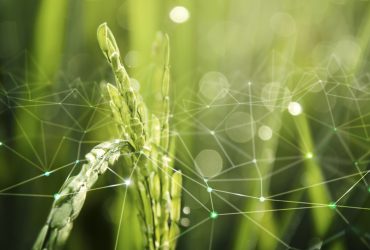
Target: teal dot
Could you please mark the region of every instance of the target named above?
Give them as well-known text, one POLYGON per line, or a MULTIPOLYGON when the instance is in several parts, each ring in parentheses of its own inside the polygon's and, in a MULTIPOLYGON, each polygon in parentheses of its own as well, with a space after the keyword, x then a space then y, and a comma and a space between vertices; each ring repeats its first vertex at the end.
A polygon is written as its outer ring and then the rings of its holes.
POLYGON ((331 202, 328 206, 332 209, 336 209, 336 205, 337 206, 335 202, 331 202))
POLYGON ((214 211, 213 210, 210 214, 210 218, 212 219, 216 219, 218 217, 218 213, 214 211))

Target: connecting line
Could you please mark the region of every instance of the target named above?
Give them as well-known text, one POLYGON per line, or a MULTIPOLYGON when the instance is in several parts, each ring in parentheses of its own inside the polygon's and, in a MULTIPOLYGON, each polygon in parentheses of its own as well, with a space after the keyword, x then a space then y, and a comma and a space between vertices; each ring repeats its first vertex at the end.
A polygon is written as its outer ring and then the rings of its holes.
POLYGON ((314 206, 296 207, 288 208, 276 209, 260 210, 256 210, 241 212, 219 213, 221 214, 218 215, 223 216, 232 215, 249 214, 263 213, 270 212, 288 211, 299 210, 313 209, 320 208, 327 208, 327 205, 317 205, 319 206, 314 206))
POLYGON ((324 86, 323 85, 322 81, 320 79, 319 82, 324 93, 325 97, 328 107, 332 123, 333 127, 333 129, 336 129, 336 126, 334 118, 330 104, 327 94, 327 93, 324 86))
MULTIPOLYGON (((7 187, 0 190, 0 195, 4 192, 20 186, 35 180, 43 177, 47 177, 46 176, 44 172, 43 174, 39 175, 36 176, 25 180, 7 187)), ((74 164, 74 162, 73 162, 60 167, 49 172, 47 172, 48 174, 49 175, 65 168, 70 166, 74 164)))
POLYGON ((209 250, 212 250, 213 237, 214 233, 214 223, 215 223, 213 219, 211 222, 211 225, 210 235, 209 244, 209 250))
POLYGON ((54 196, 52 195, 37 194, 33 194, 19 193, 0 193, 0 196, 15 196, 26 197, 30 197, 35 198, 33 197, 44 198, 51 198, 54 196))
MULTIPOLYGON (((348 219, 337 209, 335 210, 338 214, 349 227, 351 228, 350 221, 349 223, 348 219)), ((370 249, 370 245, 369 244, 365 239, 363 236, 359 235, 356 232, 357 237, 358 235, 360 239, 363 244, 369 249, 370 249)))
MULTIPOLYGON (((182 236, 191 231, 192 231, 206 222, 210 220, 210 218, 208 217, 204 219, 193 226, 182 232, 175 237, 171 239, 169 239, 169 242, 175 241, 182 236)), ((163 247, 163 246, 164 245, 160 246, 160 248, 163 247)))
MULTIPOLYGON (((348 146, 348 145, 344 144, 346 143, 344 142, 342 137, 341 137, 338 133, 337 136, 341 144, 350 158, 351 158, 353 161, 354 157, 351 151, 348 146)), ((362 175, 360 170, 358 166, 358 165, 357 161, 354 165, 358 172, 362 175)), ((366 186, 368 186, 368 184, 365 178, 362 178, 363 181, 366 186)))
MULTIPOLYGON (((194 164, 199 173, 202 173, 197 163, 193 157, 192 156, 184 141, 183 140, 179 134, 178 137, 182 143, 185 148, 186 151, 188 155, 192 160, 193 163, 194 161, 194 164)), ((210 198, 212 211, 214 211, 214 205, 212 195, 210 191, 209 196, 210 198)), ((202 178, 208 190, 209 186, 207 182, 204 178, 202 178)), ((194 197, 192 195, 190 196, 198 202, 198 200, 194 197)), ((206 208, 201 202, 201 205, 209 211, 211 211, 207 208, 206 208)), ((186 190, 184 188, 185 192, 189 193, 191 193, 186 190)), ((158 165, 160 164, 154 163, 158 165)), ((149 160, 153 161, 152 159, 149 160)), ((160 166, 157 167, 161 168, 160 166)), ((163 171, 162 168, 161 170, 163 171)), ((184 174, 183 176, 185 176, 184 174)))
POLYGON ((298 188, 283 192, 269 196, 268 198, 271 198, 284 195, 287 194, 296 192, 307 189, 318 186, 327 184, 333 182, 341 180, 355 176, 360 175, 362 176, 362 173, 367 172, 369 171, 364 171, 360 173, 349 174, 351 175, 344 176, 337 178, 333 179, 318 183, 312 185, 299 188, 298 188))
MULTIPOLYGON (((197 177, 198 177, 204 181, 204 180, 203 176, 198 173, 191 168, 191 167, 187 165, 174 155, 169 154, 170 157, 177 162, 182 163, 180 164, 192 173, 197 177)), ((206 180, 208 181, 204 184, 187 175, 184 173, 182 173, 182 176, 203 187, 203 188, 207 188, 208 187, 207 183, 210 179, 206 180)), ((159 160, 158 159, 156 163, 155 160, 151 158, 147 158, 150 160, 155 164, 159 167, 158 162, 159 164, 159 160)), ((176 171, 177 171, 175 168, 168 166, 171 170, 176 171)), ((159 146, 158 149, 160 149, 159 146)))
POLYGON ((356 106, 356 108, 359 114, 359 118, 361 121, 363 130, 365 134, 367 139, 369 138, 369 136, 366 128, 365 121, 364 121, 362 113, 358 103, 358 100, 356 99, 352 89, 350 88, 348 88, 348 89, 352 96, 356 106))
MULTIPOLYGON (((177 139, 178 137, 180 141, 185 149, 186 152, 188 156, 192 161, 193 163, 194 161, 195 167, 200 174, 201 172, 201 171, 199 167, 196 163, 196 162, 191 153, 186 145, 186 144, 180 135, 177 135, 177 139)), ((202 179, 204 179, 203 177, 202 179)))
POLYGON ((289 249, 299 250, 299 249, 292 247, 288 244, 272 233, 261 225, 256 221, 246 214, 245 214, 238 208, 230 202, 225 199, 221 196, 216 193, 215 194, 216 196, 222 200, 231 207, 237 211, 243 216, 249 220, 258 227, 262 230, 268 234, 273 238, 289 249))
POLYGON ((251 123, 252 146, 252 150, 253 160, 252 160, 256 168, 258 175, 260 179, 260 196, 263 197, 263 178, 258 165, 256 158, 256 148, 254 136, 255 133, 254 128, 254 117, 253 113, 252 96, 252 91, 251 87, 252 83, 250 82, 248 82, 249 96, 249 108, 251 119, 251 123))
MULTIPOLYGON (((200 201, 189 191, 183 187, 182 188, 184 192, 185 192, 199 204, 207 211, 210 212, 212 211, 208 208, 200 201)), ((155 162, 154 161, 153 159, 149 158, 148 158, 152 163, 157 164, 157 167, 164 173, 170 177, 170 176, 166 171, 161 168, 163 167, 159 167, 161 166, 155 162)), ((190 180, 194 181, 199 184, 199 183, 194 180, 191 178, 187 176, 182 173, 183 177, 190 179, 190 180)), ((172 168, 171 168, 171 169, 175 170, 172 168)))
MULTIPOLYGON (((119 239, 121 227, 123 219, 123 217, 126 201, 127 196, 128 188, 126 188, 125 191, 123 200, 121 206, 121 210, 120 215, 119 224, 116 237, 115 244, 115 248, 113 249, 117 250, 118 246, 119 239)), ((132 175, 133 175, 138 165, 138 163, 143 154, 140 153, 136 160, 136 161, 134 164, 134 166, 130 174, 129 179, 130 180, 132 179, 132 175)))
POLYGON ((338 199, 335 201, 335 205, 336 204, 347 194, 361 181, 365 176, 366 178, 366 176, 370 171, 370 170, 368 171, 355 183, 338 199))
POLYGON ((12 148, 6 145, 7 144, 3 144, 1 145, 5 147, 5 148, 9 150, 13 153, 21 158, 34 167, 42 171, 44 171, 44 169, 38 165, 34 163, 34 162, 24 156, 12 148))

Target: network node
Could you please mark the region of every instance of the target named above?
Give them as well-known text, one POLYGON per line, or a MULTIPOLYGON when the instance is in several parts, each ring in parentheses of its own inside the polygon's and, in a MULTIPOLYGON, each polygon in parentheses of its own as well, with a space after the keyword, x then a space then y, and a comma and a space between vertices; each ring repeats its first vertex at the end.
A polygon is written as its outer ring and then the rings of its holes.
POLYGON ((331 209, 335 209, 337 205, 336 204, 335 202, 331 202, 329 205, 329 206, 331 209))
POLYGON ((216 219, 218 217, 218 213, 214 211, 213 210, 210 214, 210 218, 212 219, 216 219))
POLYGON ((51 172, 50 171, 46 171, 44 174, 44 176, 47 176, 45 177, 50 176, 51 172))
POLYGON ((211 130, 210 133, 211 135, 215 135, 215 131, 211 130))
POLYGON ((258 160, 254 159, 251 161, 255 164, 258 162, 256 161, 258 160))
POLYGON ((263 202, 267 199, 265 197, 261 196, 260 198, 259 196, 259 201, 262 202, 263 202))
POLYGON ((300 115, 301 114, 303 110, 301 104, 297 102, 290 102, 288 106, 288 111, 291 115, 296 116, 300 115))
POLYGON ((124 185, 129 186, 133 183, 132 182, 131 179, 127 179, 124 181, 124 185))
POLYGON ((56 200, 60 199, 61 195, 59 193, 55 193, 57 194, 54 194, 54 199, 56 200))
POLYGON ((211 193, 213 190, 211 187, 207 187, 207 192, 211 193))
POLYGON ((313 154, 311 152, 307 152, 309 153, 306 153, 306 158, 308 159, 312 159, 313 158, 313 154))
POLYGON ((0 146, 4 145, 2 144, 4 143, 0 142, 0 146))

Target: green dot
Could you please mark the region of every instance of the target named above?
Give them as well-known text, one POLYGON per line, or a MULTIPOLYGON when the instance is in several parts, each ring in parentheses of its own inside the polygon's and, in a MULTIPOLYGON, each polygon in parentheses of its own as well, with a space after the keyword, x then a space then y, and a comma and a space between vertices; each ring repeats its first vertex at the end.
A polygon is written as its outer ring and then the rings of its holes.
POLYGON ((331 202, 328 206, 332 209, 336 209, 336 205, 337 206, 335 202, 331 202))
POLYGON ((210 214, 210 218, 212 219, 216 219, 218 217, 218 213, 214 211, 213 210, 210 214))
POLYGON ((335 126, 333 129, 334 132, 337 132, 337 128, 335 126))
POLYGON ((370 186, 368 189, 368 192, 370 192, 370 186))
POLYGON ((0 146, 4 145, 2 144, 4 143, 0 142, 0 146))

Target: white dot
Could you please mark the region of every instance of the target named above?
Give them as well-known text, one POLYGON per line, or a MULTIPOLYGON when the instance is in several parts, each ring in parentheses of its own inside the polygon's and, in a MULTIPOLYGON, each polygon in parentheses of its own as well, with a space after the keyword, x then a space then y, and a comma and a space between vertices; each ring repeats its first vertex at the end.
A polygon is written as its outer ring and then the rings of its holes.
POLYGON ((55 194, 54 195, 54 199, 57 200, 62 196, 58 193, 57 193, 55 194))
POLYGON ((132 182, 131 179, 127 179, 124 181, 124 185, 129 186, 130 186, 132 182))
POLYGON ((255 135, 256 133, 255 123, 251 116, 247 113, 238 111, 231 114, 226 118, 225 125, 225 131, 227 136, 233 141, 239 143, 244 143, 251 140, 255 135))
POLYGON ((215 135, 215 131, 211 130, 210 133, 211 135, 215 135))
POLYGON ((272 111, 280 109, 280 107, 284 107, 288 106, 288 105, 291 100, 291 93, 289 89, 284 85, 280 82, 271 82, 269 83, 268 83, 262 88, 261 93, 261 99, 265 108, 266 108, 270 111, 272 111))
POLYGON ((183 213, 187 215, 190 214, 191 210, 190 207, 186 206, 183 208, 183 213))
POLYGON ((128 67, 133 68, 138 66, 139 64, 139 59, 140 55, 139 52, 135 51, 129 51, 124 58, 124 61, 128 67))
POLYGON ((297 102, 290 102, 288 106, 288 110, 291 115, 296 116, 300 115, 302 112, 302 106, 297 102))
POLYGON ((260 202, 264 202, 266 200, 265 197, 261 196, 259 199, 260 202))
POLYGON ((211 187, 207 187, 207 192, 211 193, 213 190, 211 187))
POLYGON ((253 163, 257 163, 257 160, 255 159, 252 160, 253 163))
POLYGON ((185 227, 188 227, 190 224, 190 220, 187 218, 183 218, 180 220, 180 224, 185 227))
POLYGON ((306 158, 311 159, 313 158, 313 154, 310 152, 309 151, 306 155, 306 158))
POLYGON ((169 16, 172 21, 176 23, 183 23, 187 21, 189 19, 190 15, 189 10, 182 6, 176 6, 170 11, 169 16))
POLYGON ((130 82, 132 86, 133 91, 137 91, 136 92, 140 90, 140 83, 137 79, 131 78, 130 77, 130 82))
POLYGON ((207 149, 203 150, 196 156, 195 161, 202 175, 206 177, 211 177, 216 175, 220 172, 221 172, 223 165, 223 160, 219 153, 214 150, 207 149))
POLYGON ((208 72, 203 75, 199 82, 199 91, 203 96, 209 100, 218 100, 224 98, 227 94, 229 90, 229 82, 225 75, 220 72, 212 71, 208 72))
POLYGON ((272 131, 270 127, 264 125, 260 127, 258 131, 258 136, 259 136, 261 140, 266 141, 272 138, 272 131))

